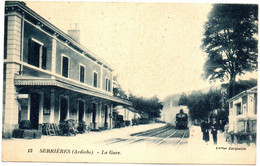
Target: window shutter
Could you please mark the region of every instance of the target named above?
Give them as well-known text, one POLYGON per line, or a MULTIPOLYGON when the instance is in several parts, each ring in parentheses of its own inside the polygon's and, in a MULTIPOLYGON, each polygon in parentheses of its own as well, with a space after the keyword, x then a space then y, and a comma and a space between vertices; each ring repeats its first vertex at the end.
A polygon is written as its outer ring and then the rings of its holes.
POLYGON ((84 83, 85 77, 84 78, 85 72, 85 68, 82 66, 80 66, 80 82, 84 83))
POLYGON ((63 76, 68 78, 68 71, 69 73, 68 69, 69 61, 67 57, 63 57, 62 71, 62 74, 63 76))
POLYGON ((108 91, 108 79, 106 79, 106 91, 108 91))
POLYGON ((94 73, 94 87, 97 87, 97 73, 94 73))
POLYGON ((47 48, 44 46, 42 46, 42 69, 45 69, 46 71, 47 61, 47 48))
POLYGON ((110 80, 108 80, 108 91, 110 92, 111 91, 110 80))
POLYGON ((28 64, 33 64, 34 59, 33 61, 34 57, 33 59, 34 51, 33 47, 34 48, 33 46, 34 42, 33 43, 32 39, 29 39, 28 42, 28 55, 27 53, 28 59, 28 64))

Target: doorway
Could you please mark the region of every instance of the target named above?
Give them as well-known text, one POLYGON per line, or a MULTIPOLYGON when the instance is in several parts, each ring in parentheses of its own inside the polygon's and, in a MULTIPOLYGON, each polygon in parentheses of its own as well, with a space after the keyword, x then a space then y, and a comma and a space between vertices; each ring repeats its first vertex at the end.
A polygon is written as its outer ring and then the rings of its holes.
POLYGON ((68 108, 68 99, 64 98, 61 98, 60 101, 60 121, 62 122, 67 118, 68 108))
POLYGON ((96 129, 96 109, 97 107, 95 103, 93 103, 92 106, 93 110, 92 117, 93 128, 96 129))
POLYGON ((104 127, 107 128, 108 126, 107 120, 108 116, 108 107, 107 106, 103 107, 105 108, 105 112, 104 119, 105 117, 104 123, 104 127))
POLYGON ((83 121, 84 113, 84 102, 80 100, 79 103, 79 109, 78 120, 79 122, 83 121))
POLYGON ((31 124, 33 129, 38 129, 39 119, 39 109, 40 99, 40 95, 37 93, 32 93, 30 96, 30 118, 31 124))

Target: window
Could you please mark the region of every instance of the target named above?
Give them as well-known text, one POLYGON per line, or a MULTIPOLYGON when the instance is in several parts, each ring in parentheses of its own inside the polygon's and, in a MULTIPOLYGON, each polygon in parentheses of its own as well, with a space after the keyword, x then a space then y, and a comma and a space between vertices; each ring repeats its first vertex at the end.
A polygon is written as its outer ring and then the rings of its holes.
POLYGON ((106 80, 106 91, 110 92, 111 90, 111 84, 109 79, 107 77, 106 80))
POLYGON ((241 115, 242 114, 241 103, 239 103, 234 106, 236 106, 237 114, 237 115, 241 115))
POLYGON ((257 94, 255 92, 254 97, 254 113, 256 116, 257 112, 257 94))
POLYGON ((233 108, 233 102, 230 102, 230 108, 233 108))
POLYGON ((33 39, 29 39, 28 56, 28 64, 30 64, 32 65, 46 70, 47 58, 47 48, 40 42, 32 38, 33 39))
POLYGON ((98 82, 97 78, 98 80, 97 76, 98 76, 96 71, 95 73, 94 71, 93 78, 93 86, 96 87, 97 87, 98 82))
POLYGON ((80 69, 79 73, 79 76, 80 82, 84 83, 85 81, 85 66, 81 65, 80 66, 79 71, 80 69))
POLYGON ((68 79, 69 73, 69 58, 63 55, 62 58, 62 76, 67 77, 68 79))

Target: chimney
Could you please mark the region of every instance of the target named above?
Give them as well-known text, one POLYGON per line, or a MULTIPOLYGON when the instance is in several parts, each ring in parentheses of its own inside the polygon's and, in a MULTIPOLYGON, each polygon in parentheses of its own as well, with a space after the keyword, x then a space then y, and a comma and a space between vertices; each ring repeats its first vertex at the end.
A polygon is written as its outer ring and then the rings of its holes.
POLYGON ((70 24, 70 29, 68 31, 68 35, 78 42, 80 43, 80 35, 79 24, 77 23, 73 23, 75 24, 70 24))

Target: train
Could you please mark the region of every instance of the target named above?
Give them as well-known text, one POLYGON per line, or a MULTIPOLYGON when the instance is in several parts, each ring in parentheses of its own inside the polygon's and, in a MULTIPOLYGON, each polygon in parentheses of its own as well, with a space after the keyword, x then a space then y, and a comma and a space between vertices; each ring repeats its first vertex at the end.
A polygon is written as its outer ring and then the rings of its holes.
POLYGON ((176 114, 176 119, 175 124, 177 129, 188 129, 188 115, 185 113, 184 113, 183 109, 180 109, 180 112, 176 114))

